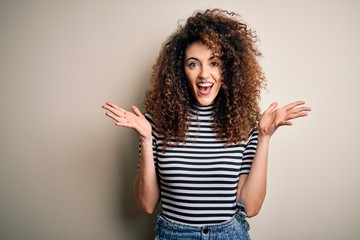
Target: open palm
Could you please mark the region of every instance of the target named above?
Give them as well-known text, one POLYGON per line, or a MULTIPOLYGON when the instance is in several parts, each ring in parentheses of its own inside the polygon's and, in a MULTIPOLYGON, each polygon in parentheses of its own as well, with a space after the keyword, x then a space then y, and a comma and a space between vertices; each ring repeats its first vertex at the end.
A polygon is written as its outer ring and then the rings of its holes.
POLYGON ((311 111, 311 107, 302 106, 306 103, 303 101, 297 101, 292 103, 288 104, 283 107, 276 109, 279 103, 272 103, 268 109, 264 112, 260 120, 259 124, 260 132, 271 136, 279 127, 285 125, 290 126, 293 124, 291 120, 301 117, 307 116, 309 111, 311 111))
POLYGON ((117 126, 120 126, 134 129, 142 140, 149 139, 151 139, 151 131, 152 129, 150 124, 146 119, 144 115, 141 112, 136 106, 132 106, 132 112, 126 110, 120 107, 113 103, 109 102, 102 106, 102 107, 107 110, 106 115, 114 120, 115 120, 117 126))

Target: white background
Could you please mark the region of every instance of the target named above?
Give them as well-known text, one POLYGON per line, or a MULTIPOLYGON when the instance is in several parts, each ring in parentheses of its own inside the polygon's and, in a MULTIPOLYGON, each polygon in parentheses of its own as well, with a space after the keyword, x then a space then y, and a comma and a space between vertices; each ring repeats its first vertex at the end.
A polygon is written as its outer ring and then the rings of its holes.
POLYGON ((116 128, 111 120, 106 118, 100 106, 109 99, 128 109, 133 104, 140 106, 148 84, 149 74, 162 43, 176 28, 178 20, 188 18, 195 10, 218 7, 238 12, 260 37, 259 46, 265 56, 260 60, 268 80, 268 90, 263 92, 261 104, 263 110, 275 100, 281 105, 297 100, 304 100, 314 109, 307 119, 296 120, 293 127, 280 129, 272 139, 268 175, 268 193, 260 215, 249 220, 251 227, 250 233, 254 240, 341 239, 360 239, 360 187, 359 160, 360 110, 359 106, 360 68, 359 62, 360 50, 360 3, 354 0, 311 1, 307 0, 285 1, 187 1, 154 0, 150 1, 0 1, 0 239, 73 240, 153 239, 154 216, 145 216, 138 211, 132 192, 132 186, 138 159, 137 136, 132 130, 116 128))

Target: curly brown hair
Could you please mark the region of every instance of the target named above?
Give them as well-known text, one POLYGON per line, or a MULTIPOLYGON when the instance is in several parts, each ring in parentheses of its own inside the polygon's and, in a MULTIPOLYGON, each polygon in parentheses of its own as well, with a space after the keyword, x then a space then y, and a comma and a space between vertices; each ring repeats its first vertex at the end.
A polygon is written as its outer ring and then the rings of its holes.
POLYGON ((184 142, 189 125, 188 120, 190 113, 190 106, 194 103, 192 95, 188 88, 184 67, 184 57, 186 49, 190 44, 199 41, 210 48, 213 52, 219 55, 221 61, 222 85, 214 104, 214 129, 218 138, 226 141, 226 145, 232 143, 237 144, 248 138, 252 130, 257 128, 260 115, 259 101, 261 88, 265 87, 265 77, 257 59, 261 54, 257 47, 257 35, 240 19, 238 14, 218 9, 198 11, 188 18, 184 25, 179 24, 178 28, 165 42, 154 66, 151 76, 151 89, 146 93, 144 101, 146 110, 151 116, 156 127, 156 131, 164 137, 163 141, 165 146, 171 146, 170 142, 184 142))

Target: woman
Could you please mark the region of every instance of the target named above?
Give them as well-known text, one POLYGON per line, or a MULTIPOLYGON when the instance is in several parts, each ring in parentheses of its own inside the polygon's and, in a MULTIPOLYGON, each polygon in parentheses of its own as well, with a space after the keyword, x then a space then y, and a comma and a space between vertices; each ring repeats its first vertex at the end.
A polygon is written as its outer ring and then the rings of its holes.
POLYGON ((134 129, 139 135, 141 153, 138 171, 134 184, 135 194, 140 209, 149 214, 152 214, 160 199, 162 204, 162 212, 156 219, 157 239, 250 239, 248 234, 249 226, 245 218, 257 215, 265 198, 268 155, 268 150, 271 137, 278 127, 285 125, 292 125, 292 119, 306 116, 310 108, 305 106, 303 101, 298 101, 276 109, 278 103, 273 103, 261 116, 259 107, 260 91, 265 86, 265 78, 256 57, 261 55, 256 45, 257 37, 236 14, 215 9, 195 13, 165 42, 153 70, 151 77, 151 88, 147 93, 145 99, 146 115, 142 114, 136 106, 132 106, 132 112, 127 111, 113 103, 109 102, 102 107, 107 110, 106 115, 115 120, 116 125, 134 129))

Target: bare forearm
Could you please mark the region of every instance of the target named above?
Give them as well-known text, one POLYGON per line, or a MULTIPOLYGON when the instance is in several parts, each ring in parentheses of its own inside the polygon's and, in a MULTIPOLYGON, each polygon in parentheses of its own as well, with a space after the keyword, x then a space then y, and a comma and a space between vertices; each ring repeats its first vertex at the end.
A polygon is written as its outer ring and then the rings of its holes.
POLYGON ((151 125, 146 118, 136 106, 132 105, 132 112, 126 110, 111 102, 108 102, 101 107, 107 110, 106 115, 116 121, 116 126, 130 128, 136 131, 139 136, 141 144, 141 156, 139 169, 134 184, 134 190, 136 199, 141 210, 149 214, 153 212, 159 200, 159 190, 154 163, 152 147, 152 129, 151 125))
POLYGON ((240 176, 238 188, 238 193, 237 197, 243 202, 248 211, 248 216, 255 216, 259 211, 265 198, 266 190, 267 171, 268 153, 270 138, 280 126, 290 126, 293 124, 291 120, 301 117, 305 117, 312 108, 304 106, 303 107, 304 101, 297 101, 292 103, 288 104, 283 107, 276 109, 278 105, 276 102, 272 103, 262 116, 259 122, 259 134, 257 150, 253 162, 250 172, 248 176, 240 176))
POLYGON ((245 183, 243 184, 238 197, 244 204, 247 209, 248 217, 255 216, 259 212, 263 203, 266 194, 267 174, 268 152, 270 137, 266 136, 265 137, 259 136, 257 149, 252 165, 250 172, 246 179, 245 183))
POLYGON ((137 175, 135 179, 134 186, 135 196, 140 209, 146 213, 151 214, 154 210, 159 200, 159 189, 156 174, 153 157, 152 145, 151 140, 141 142, 141 156, 139 169, 137 175))

